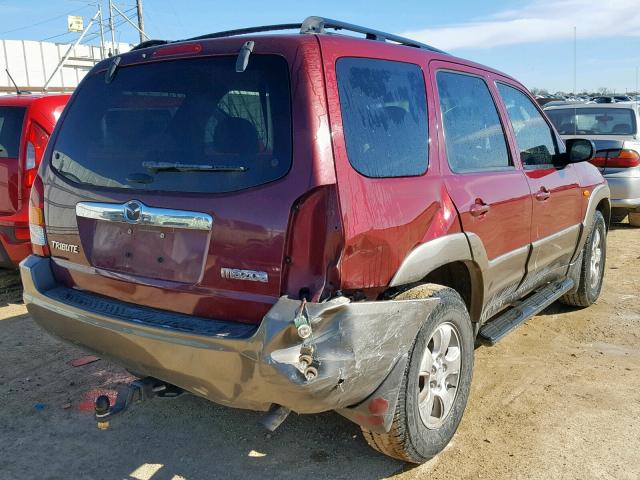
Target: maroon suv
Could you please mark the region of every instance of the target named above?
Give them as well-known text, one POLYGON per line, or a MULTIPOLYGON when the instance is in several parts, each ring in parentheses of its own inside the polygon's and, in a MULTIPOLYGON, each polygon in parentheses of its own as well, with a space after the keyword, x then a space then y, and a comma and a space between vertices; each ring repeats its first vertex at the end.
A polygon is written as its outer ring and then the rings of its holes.
POLYGON ((273 429, 289 412, 312 413, 334 410, 360 425, 369 444, 383 453, 411 462, 422 462, 436 455, 451 439, 461 419, 471 383, 475 341, 490 344, 559 298, 570 305, 589 306, 600 294, 610 211, 608 186, 590 160, 594 144, 576 138, 564 144, 527 90, 511 77, 399 36, 312 16, 302 24, 269 26, 214 34, 178 42, 153 41, 98 64, 81 82, 50 141, 31 199, 32 256, 21 264, 25 302, 33 318, 49 332, 114 360, 145 378, 125 388, 114 406, 103 396, 96 403, 96 416, 102 426, 133 399, 173 394, 182 389, 224 405, 270 412, 264 421, 273 429), (257 32, 300 27, 300 35, 261 35, 257 32), (325 34, 326 29, 351 30, 367 38, 325 34))

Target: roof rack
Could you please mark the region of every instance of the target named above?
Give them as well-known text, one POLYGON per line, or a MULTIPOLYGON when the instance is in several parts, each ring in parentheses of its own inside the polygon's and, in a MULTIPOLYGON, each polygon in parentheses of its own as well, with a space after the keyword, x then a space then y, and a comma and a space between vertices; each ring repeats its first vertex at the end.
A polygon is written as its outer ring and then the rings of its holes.
MULTIPOLYGON (((326 29, 337 30, 342 30, 364 34, 367 39, 385 42, 388 41, 402 45, 423 49, 439 53, 447 53, 434 47, 403 37, 389 33, 349 23, 317 16, 309 16, 301 23, 278 24, 252 27, 218 32, 190 38, 185 40, 188 41, 228 37, 263 32, 299 29, 300 34, 319 34, 326 33, 326 29)), ((156 41, 152 40, 137 45, 134 50, 161 44, 162 41, 156 41)))
POLYGON ((364 34, 367 39, 381 41, 385 42, 390 41, 401 45, 424 49, 439 53, 447 53, 443 51, 431 46, 408 38, 385 32, 337 20, 314 16, 310 16, 305 19, 300 28, 300 33, 325 33, 326 29, 343 30, 364 34))

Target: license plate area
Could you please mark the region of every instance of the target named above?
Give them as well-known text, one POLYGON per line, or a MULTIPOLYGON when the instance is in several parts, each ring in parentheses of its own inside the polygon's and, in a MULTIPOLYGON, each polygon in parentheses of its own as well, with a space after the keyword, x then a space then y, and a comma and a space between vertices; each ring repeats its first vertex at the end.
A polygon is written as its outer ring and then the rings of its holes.
POLYGON ((83 244, 87 258, 94 267, 122 273, 126 273, 155 279, 194 284, 201 281, 208 252, 210 235, 208 231, 108 222, 99 220, 79 219, 79 223, 94 222, 93 228, 80 230, 93 230, 89 249, 83 244))

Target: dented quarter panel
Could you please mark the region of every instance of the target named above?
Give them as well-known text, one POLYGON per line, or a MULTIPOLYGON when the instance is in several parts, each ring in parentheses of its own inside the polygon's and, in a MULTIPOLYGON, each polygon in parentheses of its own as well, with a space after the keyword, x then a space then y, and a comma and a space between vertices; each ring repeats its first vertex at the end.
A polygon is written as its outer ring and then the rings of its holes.
POLYGON ((337 182, 344 227, 345 243, 340 265, 342 288, 346 290, 363 289, 387 286, 410 251, 427 240, 460 231, 454 207, 447 195, 440 178, 439 154, 434 113, 435 109, 425 65, 425 52, 417 49, 399 48, 382 43, 371 49, 367 42, 355 41, 351 42, 329 36, 319 36, 324 60, 328 104, 331 126, 337 182), (421 176, 392 178, 370 178, 360 174, 350 165, 346 150, 335 67, 337 60, 342 57, 358 57, 377 58, 415 64, 422 69, 425 83, 429 129, 429 159, 427 172, 421 176))

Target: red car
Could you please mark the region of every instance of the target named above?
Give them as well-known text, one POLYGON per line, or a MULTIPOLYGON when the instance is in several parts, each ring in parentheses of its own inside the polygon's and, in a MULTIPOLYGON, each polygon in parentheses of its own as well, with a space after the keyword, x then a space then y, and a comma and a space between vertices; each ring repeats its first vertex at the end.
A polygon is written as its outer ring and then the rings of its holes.
POLYGON ((31 188, 47 143, 55 124, 68 100, 69 95, 19 95, 0 96, 0 267, 16 268, 19 262, 31 253, 28 217, 28 201, 31 188))
POLYGON ((361 426, 369 445, 390 456, 419 464, 439 453, 454 435, 469 396, 476 340, 489 345, 556 300, 585 307, 596 301, 602 286, 610 211, 609 188, 597 168, 587 162, 595 153, 592 141, 575 138, 564 143, 524 86, 507 75, 402 37, 337 21, 312 16, 299 25, 277 25, 213 34, 178 42, 153 41, 98 64, 79 85, 48 146, 31 197, 30 221, 34 254, 21 264, 25 303, 34 320, 54 334, 114 360, 145 378, 123 387, 114 406, 106 396, 96 399, 96 418, 102 428, 133 401, 187 391, 228 406, 269 412, 263 422, 273 430, 291 410, 308 414, 334 410, 361 426), (300 34, 262 35, 258 32, 299 27, 300 34), (325 33, 330 29, 349 30, 366 38, 325 33))

